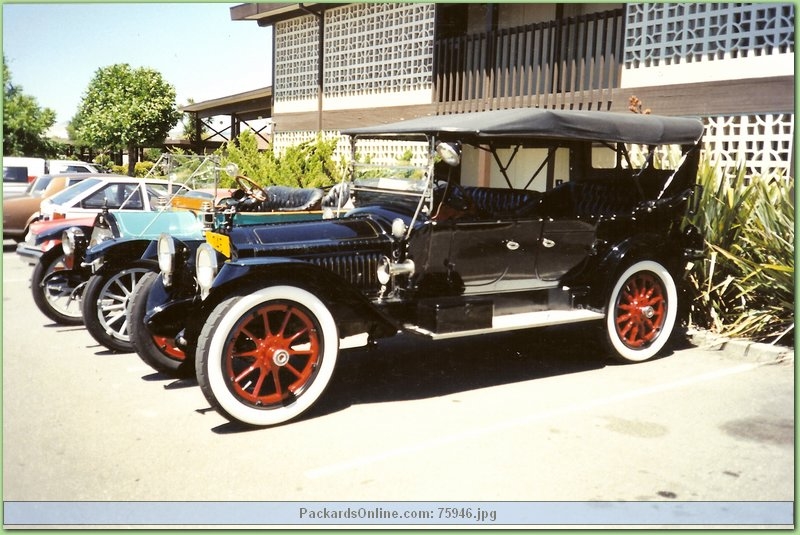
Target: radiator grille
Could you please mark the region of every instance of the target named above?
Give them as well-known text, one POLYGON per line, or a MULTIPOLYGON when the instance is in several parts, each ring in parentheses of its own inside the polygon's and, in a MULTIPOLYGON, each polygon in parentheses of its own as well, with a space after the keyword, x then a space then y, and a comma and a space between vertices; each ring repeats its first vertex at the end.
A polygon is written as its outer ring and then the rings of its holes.
POLYGON ((350 283, 367 292, 378 291, 380 287, 377 277, 377 268, 379 260, 382 256, 378 253, 371 253, 369 254, 356 254, 328 256, 312 259, 311 262, 335 273, 350 283))

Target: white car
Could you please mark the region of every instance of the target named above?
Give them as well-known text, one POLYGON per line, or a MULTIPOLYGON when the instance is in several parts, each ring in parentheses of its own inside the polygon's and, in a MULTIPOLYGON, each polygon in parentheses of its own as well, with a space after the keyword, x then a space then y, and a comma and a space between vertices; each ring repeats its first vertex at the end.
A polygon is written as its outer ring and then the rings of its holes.
POLYGON ((88 178, 43 201, 40 206, 41 219, 46 220, 84 217, 99 212, 103 209, 130 211, 143 211, 154 210, 166 204, 167 200, 177 193, 186 194, 191 190, 182 184, 174 183, 160 179, 144 179, 118 175, 103 175, 105 176, 88 178))

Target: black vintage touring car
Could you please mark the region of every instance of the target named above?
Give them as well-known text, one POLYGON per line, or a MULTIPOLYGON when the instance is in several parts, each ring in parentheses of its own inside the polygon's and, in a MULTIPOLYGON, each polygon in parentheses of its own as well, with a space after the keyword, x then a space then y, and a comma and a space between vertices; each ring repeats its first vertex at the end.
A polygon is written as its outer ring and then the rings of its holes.
POLYGON ((597 321, 612 356, 627 362, 646 361, 664 348, 679 318, 679 283, 687 263, 702 253, 702 237, 684 218, 693 201, 703 125, 697 120, 646 115, 528 109, 430 117, 347 131, 353 149, 350 189, 354 207, 341 217, 319 221, 237 227, 227 233, 207 235, 210 244, 198 248, 191 276, 174 271, 181 247, 166 235, 159 240, 161 276, 150 288, 144 322, 153 335, 176 336, 195 356, 195 369, 202 391, 214 408, 229 419, 257 426, 275 425, 297 417, 319 398, 331 378, 340 350, 404 332, 435 339, 468 336, 576 322, 597 321), (373 146, 389 142, 417 148, 425 163, 393 162, 380 166, 364 156, 373 146), (185 285, 179 300, 170 285, 185 285))

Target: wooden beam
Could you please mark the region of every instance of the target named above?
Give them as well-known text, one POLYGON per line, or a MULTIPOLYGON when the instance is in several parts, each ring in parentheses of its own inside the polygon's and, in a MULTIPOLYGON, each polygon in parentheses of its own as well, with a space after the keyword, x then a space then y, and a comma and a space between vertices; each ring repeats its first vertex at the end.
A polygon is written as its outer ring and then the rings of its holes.
MULTIPOLYGON (((436 114, 436 103, 426 105, 402 106, 339 110, 328 110, 323 113, 323 130, 339 130, 356 127, 383 124, 424 116, 436 114)), ((315 110, 301 113, 274 114, 275 132, 298 131, 318 131, 318 114, 315 110)))
POLYGON ((794 80, 791 75, 781 77, 756 78, 710 82, 629 88, 617 88, 612 91, 612 103, 611 111, 627 111, 629 97, 635 95, 642 101, 644 106, 651 109, 653 114, 677 116, 697 115, 702 116, 730 115, 764 113, 794 113, 794 80))

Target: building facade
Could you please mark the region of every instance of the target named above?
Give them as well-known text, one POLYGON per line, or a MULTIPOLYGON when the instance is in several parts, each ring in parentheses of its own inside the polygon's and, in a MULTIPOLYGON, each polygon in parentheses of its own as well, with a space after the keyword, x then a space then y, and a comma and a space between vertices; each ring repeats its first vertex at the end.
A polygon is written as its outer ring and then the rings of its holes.
MULTIPOLYGON (((647 108, 662 115, 698 116, 706 123, 705 147, 726 165, 744 161, 753 175, 775 171, 793 175, 794 101, 794 4, 656 3, 604 4, 431 4, 411 3, 281 4, 244 4, 231 8, 232 20, 250 20, 273 28, 273 138, 276 150, 306 140, 320 132, 337 136, 340 129, 435 114, 466 113, 482 110, 525 107, 626 111, 633 95, 647 108)), ((385 146, 387 158, 398 148, 385 146)))

